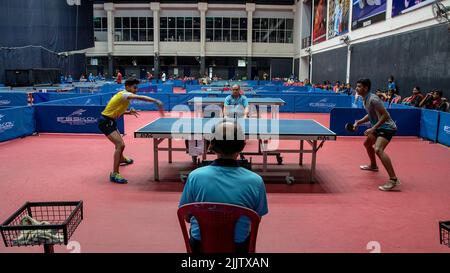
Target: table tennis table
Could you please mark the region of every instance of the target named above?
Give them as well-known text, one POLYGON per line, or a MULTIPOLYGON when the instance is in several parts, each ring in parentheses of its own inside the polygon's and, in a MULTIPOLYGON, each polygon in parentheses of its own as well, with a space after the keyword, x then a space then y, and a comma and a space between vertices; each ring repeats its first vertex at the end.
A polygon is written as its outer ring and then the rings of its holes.
MULTIPOLYGON (((293 184, 294 178, 287 172, 269 172, 267 158, 270 153, 295 153, 299 155, 299 165, 303 165, 303 154, 307 153, 311 153, 311 167, 309 180, 312 184, 315 180, 315 174, 317 153, 327 140, 336 141, 336 134, 316 121, 315 120, 273 119, 251 119, 237 119, 244 130, 245 139, 255 139, 262 140, 263 145, 262 154, 263 159, 262 168, 262 172, 258 172, 263 176, 285 176, 287 184, 293 184), (269 150, 267 141, 273 141, 275 140, 298 140, 300 145, 295 149, 283 149, 269 150), (311 149, 304 149, 304 141, 311 145, 311 149)), ((186 148, 173 148, 172 143, 173 139, 190 140, 196 139, 203 140, 211 139, 212 134, 211 130, 217 122, 222 121, 222 118, 158 118, 134 132, 134 138, 153 138, 154 181, 159 181, 159 151, 168 151, 168 162, 172 164, 172 152, 177 151, 186 152, 186 148), (160 144, 167 138, 167 147, 160 147, 160 144)), ((203 160, 206 160, 207 148, 205 144, 203 156, 203 160)))
MULTIPOLYGON (((285 101, 279 98, 247 98, 248 102, 250 106, 256 107, 257 117, 260 117, 260 106, 271 106, 271 114, 272 118, 278 117, 279 107, 284 105, 285 101)), ((219 105, 222 109, 226 98, 202 97, 194 97, 187 102, 188 104, 192 104, 197 107, 194 107, 196 117, 202 117, 203 110, 203 106, 208 105, 219 105)))

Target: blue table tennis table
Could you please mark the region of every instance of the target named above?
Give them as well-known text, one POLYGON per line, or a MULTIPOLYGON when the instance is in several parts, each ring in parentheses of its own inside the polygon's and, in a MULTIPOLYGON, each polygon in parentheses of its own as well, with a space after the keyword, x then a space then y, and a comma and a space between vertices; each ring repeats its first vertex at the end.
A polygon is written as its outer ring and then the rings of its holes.
MULTIPOLYGON (((211 97, 216 97, 219 95, 229 95, 233 92, 229 91, 225 91, 209 88, 205 90, 196 90, 188 92, 188 94, 193 94, 197 95, 199 94, 203 94, 207 95, 211 97)), ((251 90, 244 90, 243 93, 245 95, 256 95, 257 93, 255 91, 251 90)))
MULTIPOLYGON (((263 146, 261 156, 263 157, 262 172, 258 172, 263 176, 285 176, 287 184, 293 184, 294 178, 287 172, 269 172, 268 167, 267 158, 270 153, 295 153, 299 155, 299 165, 303 165, 303 153, 311 153, 311 166, 309 179, 312 184, 315 180, 315 174, 317 153, 327 140, 336 141, 336 134, 316 121, 312 120, 276 119, 251 119, 237 119, 244 131, 245 139, 251 140, 253 139, 262 140, 263 146), (280 140, 299 140, 299 148, 293 149, 273 149, 269 148, 270 143, 280 140), (304 149, 304 142, 310 143, 311 149, 304 149)), ((223 118, 159 118, 134 132, 134 138, 153 138, 154 181, 159 181, 159 172, 158 157, 159 151, 168 151, 168 162, 172 164, 172 152, 177 151, 186 152, 186 148, 176 148, 172 147, 172 141, 177 139, 186 140, 210 140, 212 135, 211 131, 216 123, 223 120, 223 118), (162 147, 158 146, 167 138, 167 147, 162 147)), ((203 160, 206 160, 207 148, 205 144, 203 155, 203 160)))

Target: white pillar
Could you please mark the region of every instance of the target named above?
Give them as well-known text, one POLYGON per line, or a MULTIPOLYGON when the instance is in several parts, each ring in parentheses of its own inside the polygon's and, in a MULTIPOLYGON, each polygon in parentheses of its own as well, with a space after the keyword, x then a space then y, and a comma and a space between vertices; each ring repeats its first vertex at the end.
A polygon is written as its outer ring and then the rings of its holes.
POLYGON ((247 18, 247 55, 248 57, 252 57, 252 47, 253 41, 252 41, 253 21, 253 13, 255 12, 256 8, 256 4, 252 3, 248 3, 246 4, 247 18))
POLYGON ((208 4, 204 2, 199 2, 198 5, 198 9, 200 12, 200 16, 201 24, 200 26, 201 30, 200 45, 201 43, 200 51, 200 55, 201 57, 205 57, 206 51, 206 12, 208 9, 208 4))
POLYGON ((154 35, 153 33, 154 45, 154 54, 159 54, 160 33, 160 3, 158 2, 151 2, 150 4, 150 8, 153 12, 153 29, 154 35))
POLYGON ((392 17, 392 13, 393 1, 391 0, 392 1, 388 1, 390 0, 386 1, 386 19, 391 19, 392 17))
POLYGON ((200 68, 200 75, 202 75, 206 72, 207 74, 205 61, 206 51, 206 13, 208 9, 208 3, 204 2, 199 2, 198 5, 198 9, 200 12, 201 22, 200 26, 201 30, 200 47, 200 63, 201 61, 200 68))
POLYGON ((349 83, 350 81, 350 73, 351 57, 351 51, 352 53, 351 45, 348 45, 347 48, 347 64, 346 79, 346 83, 349 83))
POLYGON ((104 9, 107 13, 107 34, 108 52, 110 54, 112 54, 114 49, 114 3, 104 3, 104 9))

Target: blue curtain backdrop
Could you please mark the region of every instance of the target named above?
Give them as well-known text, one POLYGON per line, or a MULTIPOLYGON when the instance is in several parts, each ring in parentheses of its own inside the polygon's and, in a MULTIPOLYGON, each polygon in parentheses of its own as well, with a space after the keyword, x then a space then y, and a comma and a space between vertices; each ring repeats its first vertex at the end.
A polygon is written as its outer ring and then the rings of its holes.
POLYGON ((0 70, 0 82, 5 82, 5 69, 59 68, 64 72, 78 76, 85 68, 85 56, 80 54, 67 57, 60 57, 53 52, 62 52, 85 49, 94 46, 93 23, 93 0, 81 0, 81 6, 69 6, 66 1, 44 0, 1 0, 0 19, 0 70))

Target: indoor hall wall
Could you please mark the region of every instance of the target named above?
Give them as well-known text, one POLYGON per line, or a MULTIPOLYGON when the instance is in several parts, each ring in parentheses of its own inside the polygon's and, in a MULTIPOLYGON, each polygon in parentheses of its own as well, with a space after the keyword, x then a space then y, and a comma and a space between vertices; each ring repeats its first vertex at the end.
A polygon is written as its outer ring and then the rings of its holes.
POLYGON ((322 83, 327 80, 334 84, 336 81, 345 82, 346 77, 347 61, 347 49, 348 48, 344 47, 333 50, 327 51, 320 53, 312 55, 312 81, 315 83, 322 83))
POLYGON ((412 88, 416 85, 420 86, 423 91, 427 91, 434 88, 438 88, 443 90, 446 97, 450 97, 450 33, 445 25, 439 25, 410 32, 382 38, 354 45, 352 50, 350 74, 351 83, 355 83, 358 78, 365 77, 369 77, 372 81, 373 91, 377 88, 387 89, 387 79, 389 75, 394 75, 396 83, 402 96, 410 95, 412 88))

